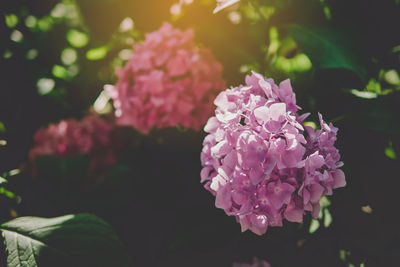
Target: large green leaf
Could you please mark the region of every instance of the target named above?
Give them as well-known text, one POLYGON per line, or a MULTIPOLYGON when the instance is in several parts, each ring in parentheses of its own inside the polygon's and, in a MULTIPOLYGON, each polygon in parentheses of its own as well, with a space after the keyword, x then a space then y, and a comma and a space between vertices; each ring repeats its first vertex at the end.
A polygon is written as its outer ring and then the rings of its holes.
POLYGON ((313 64, 316 68, 325 69, 344 69, 355 72, 362 80, 365 80, 366 72, 365 68, 360 62, 358 55, 359 51, 354 50, 348 42, 348 38, 341 32, 332 29, 324 28, 313 28, 295 24, 287 25, 288 33, 296 42, 300 49, 306 53, 310 57, 313 64))
POLYGON ((79 214, 75 215, 69 215, 53 218, 27 217, 21 217, 2 224, 0 230, 2 235, 7 257, 6 260, 8 267, 25 266, 37 266, 41 267, 56 266, 131 266, 129 257, 126 253, 122 244, 109 224, 94 215, 86 214, 79 214))

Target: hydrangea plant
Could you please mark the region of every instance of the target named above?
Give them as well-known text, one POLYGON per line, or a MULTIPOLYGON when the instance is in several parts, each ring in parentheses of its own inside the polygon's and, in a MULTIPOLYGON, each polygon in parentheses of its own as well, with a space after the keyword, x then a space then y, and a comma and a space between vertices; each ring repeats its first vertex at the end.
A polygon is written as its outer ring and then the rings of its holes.
POLYGON ((37 157, 42 156, 67 157, 82 155, 90 155, 90 162, 89 169, 90 173, 98 173, 110 167, 116 160, 113 150, 109 148, 112 146, 111 133, 113 125, 94 114, 89 114, 80 121, 73 119, 62 120, 55 124, 50 124, 48 127, 39 129, 35 134, 34 139, 34 144, 29 153, 29 157, 31 168, 31 173, 34 177, 36 174, 35 161, 37 157))
POLYGON ((119 79, 116 85, 107 90, 113 100, 117 124, 133 127, 144 134, 154 127, 158 129, 180 125, 186 128, 201 129, 213 111, 212 102, 219 91, 223 90, 225 84, 222 78, 222 65, 215 59, 210 50, 196 46, 194 39, 194 31, 190 29, 183 31, 174 28, 168 23, 164 23, 159 30, 147 34, 144 42, 135 44, 133 56, 124 67, 116 71, 119 79))
POLYGON ((217 107, 214 116, 209 119, 204 129, 209 134, 204 138, 201 160, 203 168, 201 172, 201 182, 205 182, 205 187, 216 197, 215 206, 224 210, 227 215, 234 216, 241 225, 242 231, 250 230, 259 235, 265 234, 268 226, 282 226, 282 219, 294 222, 302 222, 305 211, 310 211, 315 219, 320 211, 319 199, 325 195, 332 195, 333 189, 345 186, 345 174, 339 169, 342 165, 339 152, 334 145, 338 129, 331 124, 327 124, 319 113, 321 129, 316 131, 312 128, 304 125, 303 121, 309 114, 297 115, 300 107, 296 105, 296 98, 288 79, 276 85, 272 79, 267 79, 254 71, 251 75, 246 77, 246 84, 221 92, 214 102, 217 107))

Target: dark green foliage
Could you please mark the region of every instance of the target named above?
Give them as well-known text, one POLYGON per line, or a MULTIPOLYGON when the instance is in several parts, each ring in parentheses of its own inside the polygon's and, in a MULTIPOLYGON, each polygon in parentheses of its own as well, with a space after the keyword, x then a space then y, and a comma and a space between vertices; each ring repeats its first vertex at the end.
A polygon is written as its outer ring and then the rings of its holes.
POLYGON ((301 25, 292 24, 287 27, 289 35, 293 37, 300 49, 308 54, 314 66, 318 69, 344 69, 355 72, 360 78, 364 80, 366 76, 366 68, 361 64, 356 50, 349 47, 349 38, 344 33, 334 29, 317 27, 309 27, 301 25))
POLYGON ((0 228, 7 257, 6 259, 8 267, 26 266, 31 267, 38 266, 42 267, 61 266, 80 266, 84 267, 93 266, 131 266, 130 261, 122 243, 116 235, 111 226, 99 218, 89 214, 78 214, 76 215, 67 215, 55 218, 25 217, 21 217, 2 224, 0 228))

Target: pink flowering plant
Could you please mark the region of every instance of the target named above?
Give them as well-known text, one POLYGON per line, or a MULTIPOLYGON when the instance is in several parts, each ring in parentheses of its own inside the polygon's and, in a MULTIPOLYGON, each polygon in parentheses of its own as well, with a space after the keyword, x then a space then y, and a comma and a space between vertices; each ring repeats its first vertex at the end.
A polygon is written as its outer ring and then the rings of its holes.
POLYGON ((90 155, 89 169, 90 175, 98 174, 112 166, 116 160, 115 156, 111 147, 112 143, 111 138, 112 125, 94 114, 89 114, 80 121, 73 119, 63 120, 55 124, 51 124, 46 128, 42 128, 37 131, 34 137, 34 145, 30 151, 28 156, 30 161, 32 175, 36 177, 36 171, 35 162, 38 157, 43 156, 51 156, 59 158, 63 158, 72 157, 80 155, 90 155))
POLYGON ((233 263, 232 267, 271 267, 271 266, 267 261, 259 259, 255 257, 253 258, 253 262, 252 264, 246 263, 236 263, 238 262, 233 263))
POLYGON ((147 133, 153 128, 160 129, 179 125, 199 131, 213 111, 212 102, 219 91, 223 90, 225 84, 222 78, 222 65, 215 59, 210 50, 195 45, 194 38, 194 31, 190 29, 185 31, 173 28, 169 23, 164 23, 159 30, 146 34, 144 42, 135 44, 133 56, 122 69, 116 71, 119 79, 116 85, 108 90, 115 108, 116 121, 118 125, 130 126, 143 133, 147 133))
POLYGON ((242 231, 250 230, 258 235, 264 234, 269 226, 282 226, 282 219, 294 222, 302 222, 304 213, 308 210, 315 219, 320 211, 319 199, 325 195, 332 195, 333 189, 345 186, 345 174, 339 169, 342 165, 339 152, 334 145, 338 129, 331 124, 327 124, 319 113, 321 129, 316 131, 312 128, 304 125, 303 121, 309 114, 297 115, 300 107, 296 105, 296 98, 288 79, 276 85, 272 79, 268 79, 255 72, 246 77, 246 84, 221 92, 213 103, 217 106, 214 117, 209 119, 204 129, 208 134, 204 139, 201 160, 203 168, 201 172, 201 182, 205 182, 205 187, 216 197, 215 206, 224 210, 227 215, 234 216, 241 225, 242 231))

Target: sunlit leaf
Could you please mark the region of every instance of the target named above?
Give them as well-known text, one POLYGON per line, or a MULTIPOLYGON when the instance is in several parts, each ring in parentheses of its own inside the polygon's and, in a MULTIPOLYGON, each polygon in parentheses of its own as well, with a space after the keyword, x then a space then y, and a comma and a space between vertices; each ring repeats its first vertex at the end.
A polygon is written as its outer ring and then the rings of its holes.
POLYGON ((69 66, 67 70, 68 75, 69 77, 73 77, 77 75, 79 73, 79 69, 80 70, 78 65, 74 64, 74 65, 69 66))
POLYGON ((327 20, 331 20, 332 18, 331 12, 329 7, 328 6, 324 6, 323 9, 324 14, 327 20))
POLYGON ((7 183, 8 183, 8 180, 0 176, 0 185, 7 183))
POLYGON ((74 29, 72 29, 68 31, 66 36, 67 40, 71 46, 78 48, 79 48, 83 47, 87 45, 89 41, 89 38, 87 34, 74 29))
POLYGON ((10 38, 11 40, 15 42, 21 42, 23 40, 23 36, 22 32, 19 31, 19 30, 15 30, 11 33, 10 38))
POLYGON ((66 6, 62 3, 58 3, 58 4, 54 6, 54 7, 51 11, 51 16, 56 18, 60 18, 65 16, 67 12, 66 6))
POLYGON ((6 59, 7 59, 11 58, 13 54, 12 51, 11 51, 8 49, 6 49, 3 54, 3 58, 6 59))
POLYGON ((233 11, 228 13, 228 19, 234 24, 238 24, 240 23, 242 18, 240 13, 235 11, 233 11))
POLYGON ((319 202, 321 208, 325 208, 330 206, 331 205, 331 201, 329 200, 327 196, 322 196, 319 202))
POLYGON ((0 121, 0 133, 4 133, 6 130, 6 128, 4 124, 0 121))
POLYGON ((319 229, 320 225, 319 221, 314 219, 312 219, 310 225, 309 229, 309 233, 312 234, 314 233, 319 229))
POLYGON ((3 187, 0 187, 0 194, 3 195, 4 195, 9 198, 13 199, 15 198, 15 194, 12 192, 8 190, 3 187))
POLYGON ((314 129, 315 131, 317 128, 317 126, 315 122, 311 121, 307 121, 303 123, 305 124, 303 125, 308 126, 314 129))
POLYGON ((103 46, 95 48, 89 50, 86 54, 86 58, 90 60, 98 60, 102 59, 107 55, 108 51, 108 47, 106 46, 103 46))
POLYGON ((19 19, 18 18, 15 14, 5 14, 5 22, 8 27, 11 28, 15 27, 18 23, 19 19))
POLYGON ((323 28, 312 28, 296 24, 292 24, 287 27, 289 35, 294 39, 300 48, 302 50, 309 56, 314 66, 315 67, 321 69, 344 69, 352 71, 358 75, 363 80, 365 79, 366 71, 363 65, 360 64, 359 59, 355 58, 357 51, 353 51, 346 42, 346 37, 341 32, 323 28))
POLYGON ((133 18, 127 17, 120 23, 120 30, 121 32, 125 32, 133 29, 134 25, 134 23, 132 19, 133 18))
POLYGON ((61 79, 65 79, 68 78, 68 74, 67 69, 62 66, 58 65, 54 65, 52 69, 52 72, 53 76, 61 79))
MULTIPOLYGON (((104 89, 99 95, 93 105, 93 108, 96 113, 101 114, 106 114, 111 112, 112 111, 112 107, 109 101, 110 99, 110 97, 104 89)), ((105 85, 105 89, 106 87, 111 85, 105 85)))
POLYGON ((37 24, 37 20, 35 16, 31 15, 30 15, 26 17, 25 21, 25 25, 29 28, 34 28, 36 25, 37 24))
POLYGON ((38 94, 43 95, 50 93, 53 89, 55 85, 55 81, 52 79, 46 78, 42 78, 37 81, 38 94))
POLYGON ((21 173, 21 170, 19 169, 12 169, 14 170, 10 170, 8 173, 8 176, 13 176, 17 175, 21 173))
POLYGON ((362 206, 361 209, 364 213, 370 214, 374 211, 373 210, 370 205, 364 205, 366 206, 362 206))
POLYGON ((252 72, 250 71, 260 72, 260 66, 256 63, 252 64, 245 64, 240 66, 239 71, 240 73, 244 73, 249 74, 252 72))
POLYGON ((123 60, 129 60, 131 58, 132 54, 132 50, 130 49, 122 49, 118 54, 119 58, 123 60))
POLYGON ((40 18, 37 22, 38 27, 41 31, 46 32, 50 30, 53 26, 54 20, 49 16, 45 16, 41 18, 40 18))
POLYGON ((29 49, 26 54, 26 58, 29 60, 31 60, 35 59, 38 55, 38 50, 36 49, 29 49))
POLYGON ((360 91, 356 89, 352 89, 351 91, 350 89, 350 93, 356 96, 361 98, 370 99, 377 98, 377 94, 373 92, 365 91, 360 91))
POLYGON ((310 60, 307 55, 303 54, 298 54, 291 58, 287 58, 283 56, 280 56, 276 59, 275 66, 278 69, 288 73, 295 72, 304 72, 309 70, 312 68, 312 64, 310 60))
POLYGON ((279 35, 278 29, 275 27, 270 27, 269 32, 269 43, 268 48, 266 52, 267 53, 267 57, 269 57, 276 54, 280 46, 279 35))
POLYGON ((264 19, 268 20, 275 12, 275 7, 273 6, 263 6, 265 5, 261 6, 260 5, 259 10, 260 14, 264 17, 264 19))
POLYGON ((243 5, 241 9, 244 16, 245 17, 249 20, 253 22, 256 22, 261 20, 262 18, 260 13, 258 9, 249 3, 250 4, 244 5, 243 5))
POLYGON ((397 157, 396 153, 393 148, 392 142, 390 141, 388 146, 389 147, 385 148, 385 154, 388 158, 393 159, 397 159, 397 157))
POLYGON ((346 251, 344 250, 340 250, 339 253, 339 257, 342 261, 346 261, 347 255, 346 251))
POLYGON ((75 49, 68 47, 61 52, 61 60, 64 65, 70 65, 74 63, 78 58, 78 54, 75 49))
POLYGON ((399 85, 400 83, 400 79, 399 75, 396 70, 392 69, 385 72, 384 77, 385 81, 390 84, 395 85, 399 85))
POLYGON ((323 223, 325 228, 329 227, 331 224, 333 220, 332 216, 328 209, 326 207, 324 210, 324 219, 323 223))
POLYGON ((380 94, 381 92, 381 84, 375 79, 373 78, 369 80, 366 86, 366 90, 372 92, 377 93, 375 94, 380 94))

